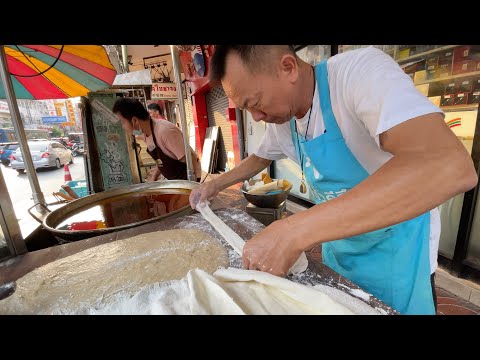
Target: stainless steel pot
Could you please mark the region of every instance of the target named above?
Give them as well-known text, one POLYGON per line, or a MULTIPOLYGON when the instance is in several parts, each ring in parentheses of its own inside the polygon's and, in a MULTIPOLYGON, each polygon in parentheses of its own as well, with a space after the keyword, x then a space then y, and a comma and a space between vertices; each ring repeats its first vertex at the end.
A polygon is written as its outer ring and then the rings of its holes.
MULTIPOLYGON (((98 193, 75 200, 51 212, 47 207, 43 206, 49 213, 42 219, 40 219, 32 213, 30 207, 29 212, 37 221, 41 222, 43 227, 52 233, 60 243, 70 242, 84 239, 130 228, 167 218, 175 217, 189 214, 194 211, 188 204, 166 214, 149 218, 145 220, 133 222, 119 226, 100 228, 93 230, 68 230, 58 229, 59 225, 83 209, 87 208, 116 197, 132 195, 132 198, 139 195, 160 192, 166 194, 187 194, 199 185, 199 183, 183 180, 168 180, 132 185, 118 188, 98 193)), ((123 211, 129 212, 128 205, 123 211)))

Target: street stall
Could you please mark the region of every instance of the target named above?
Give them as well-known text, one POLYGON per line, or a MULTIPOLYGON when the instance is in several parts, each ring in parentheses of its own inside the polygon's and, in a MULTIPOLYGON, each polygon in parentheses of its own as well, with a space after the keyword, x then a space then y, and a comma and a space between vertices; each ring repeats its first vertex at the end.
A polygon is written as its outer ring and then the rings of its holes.
MULTIPOLYGON (((91 194, 67 203, 58 209, 51 211, 38 198, 36 202, 44 211, 39 216, 40 226, 25 242, 28 251, 17 251, 12 258, 0 263, 0 314, 90 314, 103 313, 168 314, 398 314, 395 310, 322 264, 321 260, 312 253, 304 254, 306 267, 300 272, 294 272, 285 279, 261 272, 242 269, 241 249, 231 242, 225 231, 232 232, 243 243, 264 229, 264 225, 245 212, 217 198, 210 203, 214 216, 218 217, 217 225, 206 216, 191 209, 188 201, 189 193, 200 184, 187 180, 158 181, 142 184, 135 172, 135 161, 128 136, 108 111, 119 90, 108 93, 90 93, 84 104, 90 120, 87 129, 86 151, 89 155, 89 181, 93 186, 91 194)), ((177 88, 182 91, 177 49, 171 45, 177 88)), ((186 149, 189 145, 182 95, 180 93, 180 114, 186 149)), ((193 176, 191 153, 186 150, 188 178, 193 176)), ((11 207, 9 203, 0 203, 5 210, 8 216, 11 207)), ((23 244, 22 238, 13 243, 23 244)), ((281 192, 289 189, 275 189, 281 192)))

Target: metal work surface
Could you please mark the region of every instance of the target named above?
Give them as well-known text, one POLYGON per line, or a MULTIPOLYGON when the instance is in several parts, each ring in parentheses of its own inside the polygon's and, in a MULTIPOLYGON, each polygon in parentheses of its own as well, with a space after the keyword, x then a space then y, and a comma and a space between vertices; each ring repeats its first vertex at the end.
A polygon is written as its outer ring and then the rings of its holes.
MULTIPOLYGON (((95 246, 118 240, 124 239, 144 233, 162 230, 179 229, 196 229, 207 233, 218 240, 228 249, 230 266, 238 268, 242 268, 241 258, 224 240, 221 236, 198 212, 194 214, 175 218, 165 219, 161 221, 150 223, 137 227, 57 246, 28 253, 0 263, 0 284, 16 280, 36 268, 45 264, 95 246)), ((397 312, 374 297, 368 294, 357 286, 330 269, 319 261, 307 253, 309 260, 309 268, 304 273, 294 276, 289 276, 289 280, 308 285, 326 285, 340 290, 360 300, 384 314, 396 314, 397 312)), ((233 208, 229 209, 218 209, 214 211, 221 219, 245 240, 249 239, 265 227, 259 222, 243 211, 233 208)))

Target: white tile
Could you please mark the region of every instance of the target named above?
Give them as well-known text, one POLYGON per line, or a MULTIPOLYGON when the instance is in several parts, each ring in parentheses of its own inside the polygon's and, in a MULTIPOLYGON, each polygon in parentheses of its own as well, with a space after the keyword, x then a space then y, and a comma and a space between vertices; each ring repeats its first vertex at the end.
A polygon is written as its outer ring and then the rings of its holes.
POLYGON ((472 289, 461 282, 460 279, 454 277, 447 273, 443 272, 437 272, 435 279, 435 285, 446 290, 463 299, 469 301, 472 289))
POLYGON ((469 301, 470 302, 475 305, 480 307, 480 291, 478 290, 472 289, 469 301))

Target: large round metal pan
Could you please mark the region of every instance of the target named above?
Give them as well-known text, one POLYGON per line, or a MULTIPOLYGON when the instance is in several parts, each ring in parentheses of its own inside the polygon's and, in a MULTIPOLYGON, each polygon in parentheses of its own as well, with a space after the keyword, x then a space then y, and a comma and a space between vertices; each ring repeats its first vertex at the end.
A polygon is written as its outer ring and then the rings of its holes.
POLYGON ((132 185, 101 192, 78 199, 67 204, 49 213, 43 220, 42 224, 45 229, 49 231, 58 239, 60 243, 75 241, 134 227, 151 222, 173 217, 191 214, 193 211, 187 201, 185 205, 185 197, 182 197, 181 207, 159 216, 155 216, 139 221, 135 221, 117 226, 85 230, 70 230, 60 229, 59 226, 74 215, 97 204, 107 204, 113 198, 117 198, 121 197, 123 199, 122 208, 116 210, 116 217, 119 214, 133 214, 140 209, 129 206, 128 201, 129 198, 133 199, 139 196, 153 194, 171 194, 188 195, 199 183, 183 180, 168 180, 132 185))

